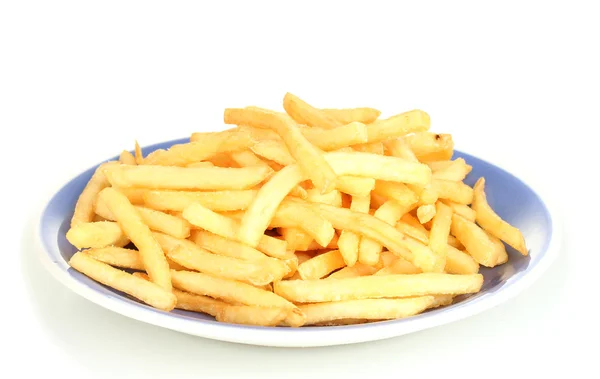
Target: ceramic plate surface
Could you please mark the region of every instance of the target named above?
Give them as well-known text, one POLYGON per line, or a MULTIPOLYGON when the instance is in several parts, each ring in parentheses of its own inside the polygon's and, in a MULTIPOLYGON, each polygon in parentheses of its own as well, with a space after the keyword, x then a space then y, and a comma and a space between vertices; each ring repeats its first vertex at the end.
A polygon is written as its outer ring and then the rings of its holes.
MULTIPOLYGON (((481 176, 486 177, 486 192, 489 203, 500 216, 520 229, 524 235, 531 253, 526 258, 508 247, 509 262, 493 269, 481 268, 485 281, 481 291, 449 306, 428 311, 422 314, 406 319, 358 325, 329 327, 273 328, 246 326, 218 323, 210 316, 178 310, 167 312, 155 309, 123 295, 92 280, 69 267, 67 262, 76 250, 65 238, 77 198, 92 175, 96 167, 91 168, 65 183, 49 200, 41 212, 39 228, 40 257, 46 268, 54 277, 76 293, 97 304, 125 316, 151 324, 189 334, 222 341, 269 346, 298 347, 337 345, 377 340, 394 337, 459 320, 491 308, 513 297, 536 280, 557 256, 560 243, 560 230, 556 224, 558 219, 556 211, 540 192, 501 168, 476 157, 457 151, 453 158, 463 157, 473 168, 465 182, 471 186, 481 176)), ((149 146, 143 149, 145 155, 157 149, 165 149, 174 144, 189 142, 187 138, 149 146)))

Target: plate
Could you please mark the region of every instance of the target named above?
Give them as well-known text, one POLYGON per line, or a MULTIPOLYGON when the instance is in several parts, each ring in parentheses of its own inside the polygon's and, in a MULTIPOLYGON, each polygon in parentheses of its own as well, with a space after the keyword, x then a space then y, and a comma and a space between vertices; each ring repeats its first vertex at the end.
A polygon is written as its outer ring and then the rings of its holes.
MULTIPOLYGON (((480 293, 465 297, 449 306, 428 311, 410 318, 357 325, 325 327, 318 326, 297 328, 277 327, 260 327, 218 323, 211 316, 179 310, 167 312, 150 307, 96 282, 72 269, 67 263, 76 250, 65 238, 77 198, 92 175, 97 166, 91 168, 70 180, 53 194, 41 212, 39 228, 40 257, 46 269, 58 280, 74 292, 101 306, 128 317, 161 327, 201 337, 237 343, 285 347, 329 346, 378 340, 395 337, 460 320, 489 309, 511 298, 533 283, 556 258, 560 244, 560 231, 556 224, 558 218, 555 210, 539 191, 500 167, 460 151, 456 151, 454 158, 462 157, 474 168, 464 182, 472 186, 479 176, 486 177, 486 192, 489 203, 498 214, 512 224, 521 229, 531 252, 526 258, 508 246, 509 262, 493 269, 481 268, 485 280, 480 293)), ((189 142, 189 139, 178 139, 146 147, 142 150, 146 154, 158 149, 165 149, 175 144, 189 142)))

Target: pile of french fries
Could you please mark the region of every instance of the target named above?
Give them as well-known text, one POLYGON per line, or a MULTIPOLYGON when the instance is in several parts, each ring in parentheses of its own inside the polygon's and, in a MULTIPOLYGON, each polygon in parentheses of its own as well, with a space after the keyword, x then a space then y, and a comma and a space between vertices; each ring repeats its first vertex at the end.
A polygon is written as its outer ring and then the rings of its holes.
POLYGON ((340 109, 315 108, 291 93, 284 95, 282 112, 254 107, 225 109, 224 122, 232 127, 220 132, 193 133, 189 142, 144 155, 136 142, 135 155, 124 150, 119 159, 99 166, 78 199, 66 238, 78 250, 68 262, 74 269, 145 304, 166 311, 177 309, 213 315, 218 322, 267 326, 343 325, 406 318, 433 308, 451 304, 456 296, 479 292, 483 283, 480 267, 493 267, 508 262, 507 245, 526 256, 528 252, 522 233, 495 214, 486 199, 484 177, 471 187, 462 182, 473 168, 462 158, 452 159, 455 147, 451 135, 430 133, 430 118, 424 111, 414 110, 380 120, 380 111, 370 108, 340 109))

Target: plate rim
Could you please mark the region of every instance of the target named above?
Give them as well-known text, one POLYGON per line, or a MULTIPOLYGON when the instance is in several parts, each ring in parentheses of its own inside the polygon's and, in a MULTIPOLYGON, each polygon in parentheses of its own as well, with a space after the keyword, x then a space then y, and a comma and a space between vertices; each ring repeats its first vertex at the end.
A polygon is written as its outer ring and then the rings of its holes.
MULTIPOLYGON (((511 172, 496 162, 456 149, 460 153, 472 156, 501 170, 512 176, 531 189, 547 209, 551 223, 550 239, 546 250, 536 265, 509 286, 494 294, 463 302, 460 306, 432 311, 426 318, 419 315, 409 319, 359 325, 311 328, 280 328, 199 322, 195 319, 176 318, 170 313, 157 310, 150 310, 142 304, 131 304, 118 297, 107 296, 79 281, 68 273, 69 266, 67 262, 59 262, 52 259, 49 249, 43 241, 43 217, 50 202, 60 190, 78 176, 104 162, 118 157, 109 158, 75 174, 51 189, 44 199, 36 217, 37 222, 35 241, 38 258, 47 272, 66 287, 75 293, 93 303, 120 315, 152 325, 191 335, 210 339, 242 344, 278 347, 316 347, 342 345, 381 340, 400 336, 461 320, 476 315, 499 305, 513 298, 536 282, 557 258, 563 238, 561 211, 553 197, 538 184, 534 184, 511 172)), ((185 142, 187 137, 159 142, 141 148, 152 149, 161 145, 185 142)))

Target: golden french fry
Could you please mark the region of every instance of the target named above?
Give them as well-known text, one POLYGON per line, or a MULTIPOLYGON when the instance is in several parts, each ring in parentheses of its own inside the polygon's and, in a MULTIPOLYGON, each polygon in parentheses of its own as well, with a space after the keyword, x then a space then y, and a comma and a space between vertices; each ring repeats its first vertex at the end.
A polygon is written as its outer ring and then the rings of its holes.
POLYGON ((321 248, 323 248, 305 231, 295 227, 289 228, 278 228, 279 233, 284 239, 287 243, 288 249, 295 251, 304 251, 308 250, 310 245, 313 241, 321 248))
POLYGON ((467 220, 461 216, 454 214, 452 218, 451 232, 465 247, 467 252, 480 264, 487 267, 495 267, 497 260, 496 247, 484 230, 480 228, 477 224, 467 220))
POLYGON ((438 195, 439 199, 445 199, 450 200, 457 203, 464 204, 471 204, 473 200, 473 189, 467 185, 461 182, 444 180, 438 179, 432 179, 431 187, 438 195))
POLYGON ((356 122, 330 129, 316 128, 317 127, 307 128, 301 128, 302 134, 314 145, 318 148, 324 151, 332 151, 358 144, 366 143, 368 140, 368 130, 366 125, 356 122))
POLYGON ((126 150, 123 150, 120 155, 119 160, 120 163, 123 164, 132 165, 136 165, 137 163, 135 158, 132 153, 126 150))
POLYGON ((185 167, 192 167, 190 168, 199 167, 213 167, 215 166, 212 162, 208 161, 201 161, 199 162, 195 162, 187 164, 185 167))
POLYGON ((418 274, 423 272, 410 262, 402 258, 398 258, 393 261, 390 265, 383 268, 376 272, 374 275, 383 275, 404 274, 418 274))
POLYGON ((135 150, 134 148, 136 164, 141 165, 139 164, 143 164, 144 160, 142 150, 137 140, 135 142, 135 150))
POLYGON ((101 190, 109 186, 110 184, 103 171, 108 167, 118 165, 118 162, 108 162, 98 166, 94 173, 79 196, 75 206, 74 212, 71 221, 70 226, 73 227, 79 224, 92 222, 94 218, 94 208, 97 197, 101 190))
POLYGON ((303 249, 295 249, 298 251, 310 251, 319 250, 324 248, 331 249, 338 249, 339 238, 340 237, 336 234, 327 246, 323 246, 319 245, 315 240, 311 241, 307 246, 303 246, 302 245, 303 249))
POLYGON ((492 242, 495 248, 495 254, 497 258, 496 261, 496 265, 505 264, 508 260, 508 255, 505 247, 503 242, 499 239, 490 233, 486 231, 486 233, 492 242))
POLYGON ((172 270, 171 274, 174 287, 189 292, 220 299, 231 302, 254 306, 283 308, 289 311, 285 321, 290 325, 297 326, 304 325, 305 315, 292 303, 272 292, 260 289, 245 283, 217 277, 202 273, 187 271, 178 271, 172 270))
POLYGON ((436 213, 433 219, 432 226, 429 235, 429 246, 434 253, 446 260, 447 247, 448 238, 452 221, 452 210, 441 202, 437 202, 435 206, 436 208, 436 213))
POLYGON ((261 140, 252 146, 251 149, 254 153, 267 159, 275 162, 284 166, 290 165, 296 163, 295 158, 291 155, 289 151, 283 142, 276 140, 261 140))
MULTIPOLYGON (((199 203, 193 203, 183 210, 183 216, 190 224, 226 238, 236 240, 242 242, 239 238, 240 223, 235 220, 226 217, 212 211, 199 203)), ((287 243, 283 240, 262 234, 259 239, 258 243, 254 247, 271 257, 283 259, 289 258, 290 254, 286 251, 287 247, 287 243)))
POLYGON ((411 111, 399 114, 386 119, 378 120, 372 123, 367 126, 368 136, 368 142, 379 142, 406 135, 413 132, 418 132, 428 130, 430 126, 430 118, 428 114, 420 110, 413 110, 411 111))
POLYGON ((425 204, 427 205, 422 205, 417 208, 417 217, 420 223, 424 224, 428 222, 433 219, 436 214, 436 205, 432 204, 425 204))
POLYGON ((336 190, 331 191, 326 194, 322 194, 318 189, 314 188, 307 190, 307 201, 316 203, 320 203, 329 204, 334 206, 341 207, 342 205, 342 195, 340 191, 336 190))
POLYGON ((410 317, 422 312, 428 308, 434 303, 434 296, 422 296, 403 299, 369 299, 338 301, 333 302, 301 305, 299 308, 306 316, 305 326, 339 319, 356 318, 361 319, 376 320, 399 319, 410 317))
POLYGON ((354 122, 359 122, 365 124, 369 124, 375 121, 380 116, 381 112, 376 109, 365 107, 360 108, 336 109, 327 108, 321 110, 321 111, 333 118, 343 125, 345 125, 354 122))
MULTIPOLYGON (((195 312, 205 313, 214 317, 225 307, 231 304, 205 296, 191 293, 173 288, 172 293, 176 296, 177 302, 174 308, 195 312)), ((149 281, 149 277, 145 273, 135 272, 132 275, 149 281)))
POLYGON ((226 109, 224 113, 224 121, 228 124, 245 124, 274 130, 279 134, 287 147, 290 153, 296 160, 298 165, 306 176, 312 180, 315 186, 320 189, 325 193, 332 190, 337 176, 333 170, 324 158, 322 153, 305 138, 294 121, 286 115, 283 115, 273 112, 256 108, 247 108, 243 109, 226 109))
POLYGON ((232 159, 229 153, 218 153, 213 156, 206 161, 210 162, 213 166, 213 167, 232 168, 237 168, 238 166, 236 162, 232 159))
POLYGON ((144 203, 144 195, 147 191, 146 189, 140 188, 114 188, 116 189, 127 197, 132 204, 137 205, 143 205, 144 203))
POLYGON ((419 161, 423 162, 430 161, 448 160, 451 159, 454 152, 454 143, 451 134, 439 134, 428 132, 418 132, 404 137, 419 161))
POLYGON ((339 250, 334 250, 320 254, 299 264, 298 269, 299 276, 303 279, 319 279, 328 275, 332 272, 345 266, 344 260, 339 250))
POLYGON ((463 250, 465 249, 464 245, 457 240, 453 235, 449 235, 448 238, 448 245, 453 247, 459 250, 463 250))
POLYGON ((441 273, 421 273, 423 274, 403 275, 365 276, 352 278, 282 281, 274 283, 274 293, 294 303, 316 303, 333 301, 354 300, 372 298, 389 298, 449 294, 457 295, 479 292, 483 283, 483 275, 479 274, 465 275, 456 275, 441 273))
POLYGON ((271 227, 300 228, 317 241, 320 245, 325 246, 329 243, 335 234, 335 231, 330 222, 321 217, 318 213, 311 209, 291 201, 284 201, 280 205, 270 224, 271 227))
POLYGON ((505 242, 523 255, 529 255, 524 238, 522 234, 518 229, 511 225, 496 214, 492 208, 488 204, 484 188, 485 186, 485 180, 482 176, 476 183, 474 187, 474 192, 472 208, 476 213, 476 222, 485 230, 494 236, 505 242))
POLYGON ((413 162, 418 162, 417 157, 411 149, 408 143, 402 138, 397 138, 389 140, 383 142, 385 147, 388 151, 389 155, 405 159, 405 160, 413 162))
POLYGON ((276 326, 285 320, 289 312, 288 310, 280 308, 270 308, 240 305, 229 305, 222 308, 215 317, 217 321, 226 323, 246 325, 265 326, 276 326))
POLYGON ((446 261, 445 272, 452 274, 474 274, 479 272, 479 264, 474 260, 472 256, 449 245, 448 245, 446 249, 446 261))
POLYGON ((226 238, 216 234, 203 230, 195 230, 191 233, 190 240, 202 247, 217 254, 241 259, 251 261, 259 261, 268 258, 265 254, 253 248, 234 240, 226 238))
POLYGON ((469 220, 469 221, 476 222, 476 212, 472 208, 467 205, 454 202, 449 200, 444 199, 440 201, 452 209, 453 213, 455 213, 469 220))
POLYGON ((197 271, 221 277, 227 279, 245 281, 256 286, 260 286, 268 284, 275 280, 280 280, 288 271, 270 272, 258 262, 252 262, 221 255, 213 254, 192 243, 193 244, 179 244, 167 252, 168 257, 188 269, 197 271))
POLYGON ((238 166, 243 167, 261 166, 266 168, 272 172, 273 171, 269 165, 264 161, 257 157, 252 151, 248 150, 243 150, 230 153, 231 158, 236 162, 238 166))
MULTIPOLYGON (((338 242, 339 250, 346 265, 351 267, 355 265, 359 258, 359 251, 360 235, 349 230, 342 230, 338 242)), ((352 211, 363 213, 368 213, 370 206, 370 196, 358 197, 353 196, 350 207, 352 211)), ((368 264, 368 262, 360 262, 364 264, 368 264)))
POLYGON ((345 267, 329 275, 326 279, 337 279, 353 277, 364 276, 372 275, 378 270, 376 266, 365 265, 358 262, 352 267, 345 267))
POLYGON ((418 200, 418 196, 405 185, 406 184, 401 183, 382 181, 376 181, 375 187, 373 191, 376 194, 395 201, 402 207, 407 208, 411 206, 416 204, 418 200))
POLYGON ((424 162, 431 168, 432 172, 432 173, 437 171, 444 170, 449 167, 453 164, 453 160, 440 160, 438 161, 430 161, 424 162))
POLYGON ((273 171, 269 168, 262 167, 227 168, 221 167, 197 167, 193 168, 185 167, 155 166, 146 165, 136 166, 119 165, 109 167, 104 170, 105 174, 112 185, 118 187, 142 187, 150 189, 210 190, 238 190, 249 189, 264 180, 273 171))
POLYGON ((374 143, 369 143, 359 144, 352 146, 355 151, 368 153, 382 155, 384 154, 384 147, 382 143, 380 142, 372 142, 374 143))
POLYGON ((136 209, 123 194, 113 188, 108 187, 100 192, 99 197, 106 205, 127 237, 131 240, 138 249, 146 270, 152 281, 168 291, 172 289, 169 271, 170 269, 164 254, 160 246, 153 236, 149 228, 144 222, 136 209))
POLYGON ((452 304, 453 300, 453 295, 435 295, 433 296, 434 300, 433 302, 428 308, 430 309, 445 306, 452 304))
POLYGON ((105 247, 103 248, 95 248, 84 250, 81 252, 88 255, 96 260, 110 265, 111 266, 136 270, 145 270, 144 266, 138 251, 119 247, 105 247))
POLYGON ((369 196, 372 190, 374 189, 376 181, 372 178, 352 176, 339 176, 336 182, 336 187, 340 192, 345 193, 352 196, 362 197, 369 196))
POLYGON ((425 272, 442 270, 444 266, 438 267, 443 263, 439 259, 428 247, 406 237, 392 226, 383 221, 378 219, 371 215, 352 211, 351 209, 338 208, 323 204, 311 204, 311 206, 318 207, 320 214, 331 222, 336 229, 347 230, 357 233, 377 241, 394 253, 410 261, 425 272))
POLYGON ((144 160, 144 164, 149 165, 172 166, 185 166, 189 163, 203 161, 213 157, 219 153, 224 153, 240 151, 248 148, 253 145, 255 141, 251 137, 249 133, 237 130, 225 131, 216 133, 206 134, 192 142, 172 146, 167 150, 157 150, 147 156, 144 160))
POLYGON ((447 167, 433 172, 432 177, 436 179, 448 180, 453 181, 462 181, 469 174, 472 169, 472 167, 466 164, 466 161, 462 158, 458 158, 450 162, 452 163, 447 167))
POLYGON ((147 191, 143 194, 145 206, 162 211, 182 211, 191 204, 197 202, 214 211, 227 211, 244 210, 249 206, 256 196, 259 191, 250 189, 248 190, 226 191, 210 191, 206 192, 198 191, 181 191, 153 190, 147 191))
POLYGON ((426 185, 424 186, 411 184, 407 184, 407 187, 413 191, 414 193, 418 195, 420 205, 435 204, 438 199, 438 195, 436 191, 432 188, 431 184, 426 185))
MULTIPOLYGON (((162 232, 178 238, 187 238, 190 234, 190 224, 185 220, 166 213, 139 206, 133 206, 139 214, 143 222, 152 230, 162 232)), ((101 198, 98 198, 95 209, 96 213, 108 220, 115 221, 115 217, 101 198)))
POLYGON ((395 226, 397 230, 406 235, 424 244, 429 244, 429 234, 427 230, 423 227, 421 228, 417 227, 411 223, 406 221, 406 216, 409 214, 405 214, 401 220, 397 222, 395 226))
POLYGON ((326 129, 330 129, 343 125, 341 123, 327 113, 310 105, 296 96, 290 93, 286 93, 283 100, 283 106, 288 115, 293 119, 300 124, 304 124, 309 126, 325 128, 326 129))
POLYGON ((153 307, 167 311, 174 309, 176 302, 176 298, 171 292, 156 284, 134 276, 124 271, 112 267, 105 263, 100 262, 85 253, 77 252, 69 259, 69 265, 78 271, 94 280, 117 290, 125 293, 153 307))
POLYGON ((79 223, 69 229, 66 234, 67 240, 74 246, 79 249, 86 248, 100 248, 112 246, 122 247, 126 245, 130 242, 129 238, 124 234, 121 228, 117 223, 108 221, 101 221, 99 222, 93 222, 79 223))

